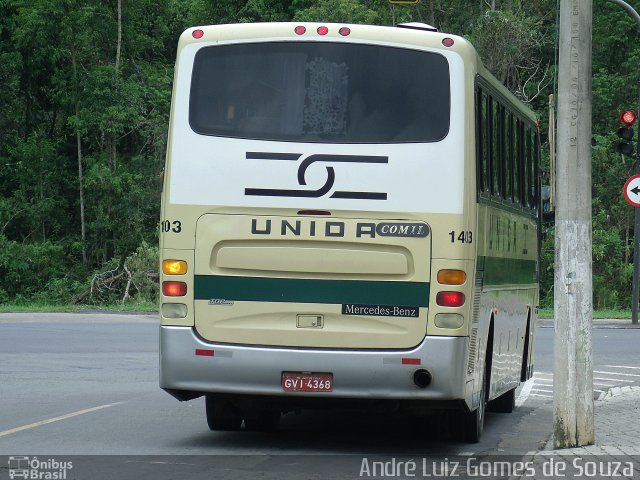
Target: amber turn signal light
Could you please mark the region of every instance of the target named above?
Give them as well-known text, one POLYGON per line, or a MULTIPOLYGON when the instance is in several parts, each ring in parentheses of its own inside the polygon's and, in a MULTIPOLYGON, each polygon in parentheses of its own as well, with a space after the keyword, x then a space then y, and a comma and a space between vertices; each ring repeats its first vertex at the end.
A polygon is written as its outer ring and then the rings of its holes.
POLYGON ((174 260, 171 259, 167 260, 163 260, 162 267, 164 274, 171 275, 184 275, 187 271, 187 262, 180 260, 174 260))
POLYGON ((446 269, 438 271, 437 279, 438 283, 445 285, 461 285, 465 283, 466 279, 466 273, 461 270, 446 269))

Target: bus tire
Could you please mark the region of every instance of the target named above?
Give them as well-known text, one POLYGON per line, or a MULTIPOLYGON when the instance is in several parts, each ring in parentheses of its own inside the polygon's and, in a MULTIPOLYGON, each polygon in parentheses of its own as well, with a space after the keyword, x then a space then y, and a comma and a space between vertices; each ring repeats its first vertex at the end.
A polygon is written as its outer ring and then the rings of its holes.
POLYGON ((281 414, 279 411, 269 410, 257 411, 253 416, 245 416, 244 422, 246 430, 253 431, 275 431, 277 428, 280 420, 281 414))
POLYGON ((488 403, 488 407, 489 411, 493 412, 502 413, 512 413, 515 408, 515 388, 504 393, 495 399, 488 403))
POLYGON ((486 368, 482 381, 482 385, 480 395, 480 404, 474 411, 468 412, 464 412, 462 415, 460 427, 460 439, 465 442, 470 443, 477 443, 479 442, 483 432, 486 409, 486 368))
POLYGON ((207 423, 211 431, 232 431, 241 429, 242 419, 241 411, 235 407, 229 402, 223 399, 210 395, 206 395, 205 402, 207 423))

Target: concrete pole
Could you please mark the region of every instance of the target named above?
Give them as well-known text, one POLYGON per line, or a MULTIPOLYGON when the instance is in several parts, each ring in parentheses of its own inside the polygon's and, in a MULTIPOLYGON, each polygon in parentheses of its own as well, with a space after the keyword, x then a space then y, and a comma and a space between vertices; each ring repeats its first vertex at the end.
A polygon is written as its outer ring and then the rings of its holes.
POLYGON ((557 160, 556 221, 554 297, 555 324, 554 361, 554 448, 567 448, 594 444, 592 345, 592 251, 591 150, 592 0, 560 0, 560 13, 557 160))

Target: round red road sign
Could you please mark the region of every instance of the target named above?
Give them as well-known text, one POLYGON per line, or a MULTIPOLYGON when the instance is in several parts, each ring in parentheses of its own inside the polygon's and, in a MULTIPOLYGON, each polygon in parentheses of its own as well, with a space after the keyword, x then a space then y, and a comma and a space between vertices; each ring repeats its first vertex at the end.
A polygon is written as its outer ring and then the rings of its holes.
POLYGON ((626 201, 631 205, 635 207, 640 207, 640 174, 636 174, 628 179, 625 184, 623 190, 626 201))

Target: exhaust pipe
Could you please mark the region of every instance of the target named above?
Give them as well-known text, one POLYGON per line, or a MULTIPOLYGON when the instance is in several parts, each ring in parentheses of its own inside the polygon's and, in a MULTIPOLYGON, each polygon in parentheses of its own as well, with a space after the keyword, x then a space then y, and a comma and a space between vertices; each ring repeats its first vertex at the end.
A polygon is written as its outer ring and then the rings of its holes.
POLYGON ((413 380, 416 386, 420 388, 425 388, 429 386, 432 380, 432 376, 430 372, 425 369, 419 369, 415 371, 413 376, 413 380))

